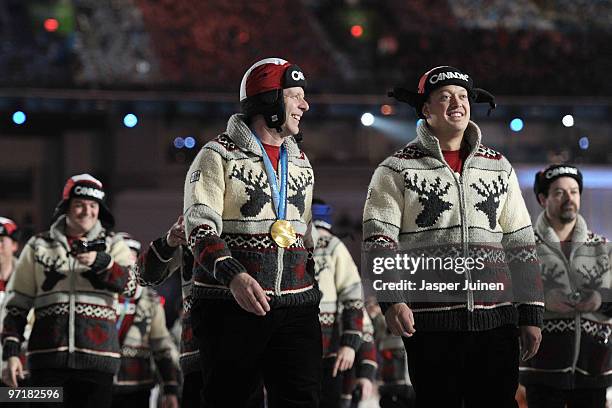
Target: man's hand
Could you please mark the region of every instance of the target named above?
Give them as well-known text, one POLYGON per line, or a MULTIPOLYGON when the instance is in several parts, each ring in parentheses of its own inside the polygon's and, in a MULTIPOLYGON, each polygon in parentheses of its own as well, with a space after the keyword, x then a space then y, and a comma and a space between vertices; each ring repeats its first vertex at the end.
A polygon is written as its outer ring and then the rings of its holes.
POLYGON ((97 252, 93 251, 89 251, 91 252, 80 253, 75 256, 78 262, 82 264, 82 265, 89 266, 93 265, 94 261, 96 260, 97 252))
POLYGON ((247 273, 243 272, 234 276, 230 283, 229 287, 232 294, 240 306, 245 310, 260 316, 264 316, 270 309, 269 303, 270 299, 265 293, 257 281, 247 273))
POLYGON ((389 331, 396 336, 401 336, 410 337, 415 333, 413 312, 411 310, 405 303, 399 303, 393 305, 386 311, 385 318, 389 331))
POLYGON ((520 326, 520 335, 521 357, 522 361, 526 361, 533 357, 537 352, 539 348, 541 341, 542 337, 540 328, 535 326, 520 326))
POLYGON ((555 312, 564 313, 571 313, 575 311, 574 306, 569 302, 568 295, 561 289, 553 289, 546 292, 545 301, 545 306, 547 310, 555 312))
POLYGON ((179 407, 178 403, 177 396, 173 394, 168 394, 170 395, 164 395, 162 399, 161 408, 177 408, 179 407))
POLYGON ((575 309, 581 312, 591 312, 599 310, 601 306, 602 302, 602 298, 600 293, 596 290, 586 290, 582 292, 585 299, 580 302, 576 304, 575 309))
POLYGON ((336 377, 337 373, 340 372, 345 371, 351 368, 353 364, 355 357, 355 351, 352 347, 346 346, 342 346, 338 351, 332 373, 332 377, 336 377))
POLYGON ((373 384, 372 383, 369 379, 365 378, 358 378, 356 381, 356 385, 361 387, 362 391, 362 396, 361 401, 367 400, 371 397, 373 388, 373 384))
POLYGON ((23 365, 18 357, 12 356, 7 359, 7 367, 6 378, 2 378, 4 382, 11 387, 18 387, 18 379, 24 380, 25 378, 23 369, 23 365))
POLYGON ((184 217, 181 215, 168 231, 166 237, 166 241, 170 247, 177 247, 180 245, 185 245, 187 244, 184 226, 184 217))

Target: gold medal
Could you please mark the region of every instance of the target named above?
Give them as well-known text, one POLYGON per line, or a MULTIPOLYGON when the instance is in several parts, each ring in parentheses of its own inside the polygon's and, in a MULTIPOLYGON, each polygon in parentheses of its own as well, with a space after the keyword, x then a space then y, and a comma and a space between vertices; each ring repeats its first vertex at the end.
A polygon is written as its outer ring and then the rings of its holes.
POLYGON ((272 238, 276 243, 279 247, 286 248, 294 244, 297 240, 296 232, 290 222, 285 220, 278 220, 273 223, 271 227, 270 232, 272 238))

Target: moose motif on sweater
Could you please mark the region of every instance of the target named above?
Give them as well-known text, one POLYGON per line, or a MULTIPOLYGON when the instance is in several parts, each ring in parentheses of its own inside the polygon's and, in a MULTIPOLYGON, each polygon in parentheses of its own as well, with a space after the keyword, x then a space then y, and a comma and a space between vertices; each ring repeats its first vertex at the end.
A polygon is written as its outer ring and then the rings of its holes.
POLYGON ((325 256, 319 256, 318 257, 314 257, 315 261, 315 278, 318 282, 319 276, 321 272, 329 268, 330 268, 330 266, 325 256))
POLYGON ((578 273, 581 275, 584 280, 583 286, 588 289, 594 290, 602 286, 603 280, 603 276, 607 270, 604 265, 598 262, 594 266, 590 267, 586 265, 582 265, 577 268, 578 273))
POLYGON ((240 210, 243 216, 248 217, 256 217, 262 210, 266 204, 266 203, 271 202, 271 195, 265 191, 268 186, 268 181, 265 173, 261 171, 258 175, 254 175, 254 171, 252 169, 247 171, 244 167, 240 167, 235 164, 229 176, 230 179, 234 178, 243 182, 246 188, 246 193, 249 198, 246 203, 241 206, 240 210))
POLYGON ((53 259, 47 256, 43 255, 42 256, 36 255, 35 260, 36 262, 44 267, 44 271, 45 279, 41 287, 43 291, 48 291, 52 289, 59 281, 66 278, 67 276, 57 271, 66 261, 58 257, 53 259))
POLYGON ((416 224, 420 227, 428 227, 434 225, 442 213, 452 208, 453 204, 442 199, 447 193, 450 187, 450 183, 446 183, 444 187, 441 186, 441 180, 438 176, 433 183, 429 183, 424 179, 419 183, 417 173, 412 179, 407 173, 404 176, 405 188, 418 194, 418 201, 422 204, 423 209, 418 215, 416 219, 416 224))
POLYGON ((300 214, 304 214, 305 210, 305 197, 307 188, 313 184, 313 178, 311 174, 302 174, 297 177, 289 176, 288 181, 288 188, 296 192, 292 197, 288 197, 288 203, 294 205, 298 210, 300 214))
POLYGON ((552 266, 548 266, 545 264, 541 264, 541 275, 543 283, 544 288, 547 290, 562 288, 565 286, 561 281, 562 277, 564 276, 565 272, 564 270, 558 270, 558 265, 554 264, 552 266))
POLYGON ((485 214, 488 219, 490 228, 493 229, 497 226, 497 213, 500 203, 500 197, 504 194, 508 192, 508 185, 504 180, 500 174, 497 180, 492 180, 491 184, 487 185, 483 179, 479 178, 479 181, 482 186, 482 188, 473 182, 470 186, 475 189, 479 195, 485 198, 485 200, 475 204, 475 208, 485 214))

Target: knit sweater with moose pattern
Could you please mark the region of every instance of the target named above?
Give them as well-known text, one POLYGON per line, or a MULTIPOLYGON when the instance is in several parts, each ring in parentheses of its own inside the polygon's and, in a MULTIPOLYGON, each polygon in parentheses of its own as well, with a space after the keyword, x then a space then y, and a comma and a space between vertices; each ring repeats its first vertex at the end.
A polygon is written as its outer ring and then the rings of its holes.
POLYGON ((554 291, 560 291, 570 301, 571 294, 580 294, 581 300, 586 299, 591 291, 598 291, 601 297, 602 304, 598 310, 586 313, 573 310, 567 314, 547 309, 544 315, 544 324, 542 330, 542 341, 538 354, 528 361, 520 363, 521 384, 530 385, 544 385, 558 389, 589 388, 606 388, 612 384, 612 343, 608 340, 612 334, 612 246, 606 238, 590 231, 583 217, 578 214, 571 238, 571 249, 567 255, 563 251, 562 244, 543 211, 535 222, 536 241, 540 258, 544 290, 547 295, 554 291))
POLYGON ((344 243, 337 237, 328 233, 321 232, 314 255, 316 276, 319 287, 323 295, 320 304, 319 320, 321 325, 323 350, 323 358, 335 357, 340 347, 345 346, 351 347, 357 352, 362 341, 363 333, 363 293, 361 281, 357 267, 344 243))
POLYGON ((431 301, 425 300, 422 293, 386 293, 387 299, 379 298, 379 302, 407 302, 414 314, 415 329, 428 331, 449 330, 471 331, 486 330, 510 324, 541 326, 544 304, 533 230, 514 169, 503 155, 481 144, 481 130, 471 120, 464 134, 463 143, 469 152, 460 174, 453 172, 444 159, 438 140, 431 132, 426 122, 422 121, 417 127, 417 138, 381 163, 375 171, 370 184, 364 211, 363 226, 365 250, 372 252, 385 247, 391 255, 403 251, 413 257, 480 259, 484 267, 461 271, 451 266, 450 271, 436 270, 432 273, 424 269, 418 271, 424 279, 443 279, 450 283, 459 283, 458 291, 445 293, 451 301, 433 296, 431 301), (462 290, 466 282, 502 283, 503 291, 462 290))
POLYGON ((121 367, 114 379, 113 393, 119 394, 130 393, 152 389, 158 381, 163 388, 165 394, 177 394, 179 372, 177 351, 166 325, 165 312, 158 294, 151 288, 140 288, 134 298, 119 297, 118 310, 119 339, 121 347, 121 367))
POLYGON ((80 263, 71 255, 65 231, 65 216, 61 216, 51 227, 50 231, 31 237, 20 256, 15 273, 9 284, 8 293, 3 314, 3 328, 2 335, 4 359, 18 355, 29 310, 35 308, 35 321, 28 343, 28 364, 32 370, 47 368, 66 368, 91 370, 114 374, 119 369, 121 356, 115 323, 117 318, 115 306, 117 293, 133 296, 136 289, 136 280, 130 268, 132 262, 129 249, 121 237, 105 231, 99 222, 85 235, 88 241, 104 237, 106 241, 106 252, 99 252, 93 265, 89 267, 80 263))
POLYGON ((239 273, 246 272, 256 279, 267 295, 271 297, 270 307, 318 304, 321 296, 314 277, 314 263, 311 259, 311 253, 314 246, 313 229, 311 221, 311 206, 314 177, 311 165, 292 137, 286 138, 283 143, 288 153, 287 202, 286 218, 297 232, 297 241, 287 248, 281 248, 271 239, 270 232, 271 226, 277 219, 261 150, 242 115, 236 114, 229 119, 226 132, 203 146, 191 165, 185 181, 184 206, 186 233, 195 259, 192 294, 196 298, 211 298, 234 300, 228 286, 232 278, 239 273))

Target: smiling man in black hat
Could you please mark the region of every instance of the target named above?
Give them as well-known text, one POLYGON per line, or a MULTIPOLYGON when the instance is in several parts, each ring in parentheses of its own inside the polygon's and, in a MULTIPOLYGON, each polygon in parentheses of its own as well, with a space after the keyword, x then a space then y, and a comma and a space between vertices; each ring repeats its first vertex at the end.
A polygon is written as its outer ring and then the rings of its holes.
POLYGON ((610 268, 612 248, 606 238, 592 232, 583 217, 579 214, 583 187, 583 175, 577 167, 567 164, 550 165, 535 175, 534 192, 543 210, 534 224, 541 266, 546 301, 541 352, 521 366, 521 381, 526 387, 529 408, 565 407, 595 408, 606 406, 606 390, 612 383, 612 344, 609 340, 612 330, 612 307, 611 300, 612 272, 610 268))
POLYGON ((21 253, 13 278, 10 282, 5 307, 2 332, 3 358, 7 359, 10 386, 17 386, 17 377, 23 378, 23 366, 18 356, 28 313, 34 307, 35 320, 28 344, 28 363, 31 373, 31 384, 38 387, 63 387, 65 407, 109 407, 111 403, 111 388, 114 375, 119 368, 121 357, 116 326, 115 300, 117 292, 132 296, 136 288, 136 280, 129 268, 132 263, 129 248, 121 238, 108 230, 113 227, 114 220, 104 200, 105 192, 100 181, 88 174, 70 176, 65 185, 61 200, 56 209, 50 230, 32 237, 21 253))
MULTIPOLYGON (((390 332, 403 338, 408 357, 410 375, 419 407, 516 407, 514 396, 518 385, 519 331, 522 343, 522 359, 528 359, 536 353, 539 345, 543 303, 534 238, 529 215, 522 197, 515 171, 503 155, 483 145, 480 129, 470 118, 472 104, 486 102, 492 109, 496 106, 492 94, 474 87, 470 75, 450 66, 439 66, 425 73, 419 80, 416 92, 397 87, 390 95, 413 106, 420 119, 416 139, 387 159, 376 169, 369 187, 363 218, 364 249, 388 248, 393 253, 412 250, 435 259, 441 254, 484 262, 484 271, 450 269, 442 278, 465 285, 481 279, 505 285, 505 292, 467 290, 453 294, 452 302, 441 296, 431 301, 421 293, 391 293, 377 292, 390 332)), ((417 272, 426 278, 432 277, 424 267, 417 272)))

